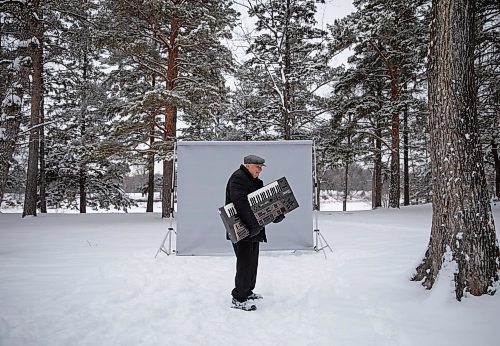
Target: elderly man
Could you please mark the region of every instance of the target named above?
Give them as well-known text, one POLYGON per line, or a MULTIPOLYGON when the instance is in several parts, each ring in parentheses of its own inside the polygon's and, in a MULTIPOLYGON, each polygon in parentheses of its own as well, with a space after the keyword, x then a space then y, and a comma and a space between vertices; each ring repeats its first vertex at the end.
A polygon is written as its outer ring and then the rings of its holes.
MULTIPOLYGON (((253 292, 256 282, 260 242, 267 242, 266 234, 264 227, 260 226, 255 217, 248 200, 247 195, 263 187, 263 182, 259 177, 265 164, 265 160, 257 155, 249 155, 244 157, 243 163, 231 176, 228 181, 226 188, 226 204, 233 203, 236 210, 242 222, 246 225, 250 232, 249 236, 232 245, 237 259, 236 264, 235 287, 232 291, 232 307, 248 311, 256 310, 256 306, 252 301, 264 298, 260 295, 253 292)), ((273 222, 281 222, 284 218, 283 214, 273 222)))

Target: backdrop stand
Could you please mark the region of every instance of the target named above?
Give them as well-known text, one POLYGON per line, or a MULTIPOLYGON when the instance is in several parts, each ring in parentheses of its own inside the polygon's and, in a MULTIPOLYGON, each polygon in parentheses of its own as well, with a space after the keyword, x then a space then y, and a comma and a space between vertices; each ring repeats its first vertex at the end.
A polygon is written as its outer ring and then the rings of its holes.
MULTIPOLYGON (((272 226, 272 241, 262 247, 262 251, 283 250, 312 250, 314 246, 312 232, 314 228, 312 210, 312 140, 268 141, 190 141, 178 140, 176 150, 176 195, 174 228, 178 236, 172 235, 177 256, 209 255, 229 254, 233 252, 232 246, 226 239, 225 228, 220 216, 219 207, 224 204, 227 182, 230 176, 242 163, 242 159, 245 155, 256 154, 265 158, 268 165, 264 171, 264 181, 270 182, 284 175, 284 171, 298 203, 302 206, 293 211, 284 222, 272 226)), ((165 248, 169 247, 166 239, 165 248)))
POLYGON ((313 142, 313 166, 314 164, 313 173, 313 194, 314 202, 313 200, 314 228, 313 233, 314 243, 314 247, 313 247, 316 252, 322 251, 326 259, 326 253, 323 249, 328 248, 333 253, 332 249, 320 231, 318 224, 319 202, 319 198, 318 193, 319 195, 318 187, 316 155, 316 149, 315 142, 313 142))
POLYGON ((170 217, 170 224, 167 230, 167 232, 155 255, 155 259, 160 251, 168 255, 173 254, 171 253, 176 253, 176 250, 172 249, 172 233, 177 234, 176 230, 174 229, 173 224, 175 218, 174 214, 174 203, 175 199, 174 197, 176 190, 175 178, 176 172, 176 152, 177 142, 175 139, 174 143, 173 154, 172 174, 170 206, 169 219, 170 217), (168 238, 168 248, 164 245, 168 238))
POLYGON ((170 217, 171 218, 170 225, 169 225, 167 233, 164 238, 162 242, 155 255, 155 259, 161 250, 165 254, 169 255, 176 252, 177 251, 172 249, 172 233, 177 234, 173 227, 173 222, 174 218, 172 213, 170 217), (168 238, 168 247, 169 248, 165 247, 165 243, 168 238))
POLYGON ((320 231, 318 225, 318 215, 319 211, 315 205, 315 209, 313 210, 315 227, 313 233, 314 231, 314 250, 317 252, 323 250, 323 252, 326 259, 326 253, 323 249, 328 248, 333 253, 332 249, 320 231))

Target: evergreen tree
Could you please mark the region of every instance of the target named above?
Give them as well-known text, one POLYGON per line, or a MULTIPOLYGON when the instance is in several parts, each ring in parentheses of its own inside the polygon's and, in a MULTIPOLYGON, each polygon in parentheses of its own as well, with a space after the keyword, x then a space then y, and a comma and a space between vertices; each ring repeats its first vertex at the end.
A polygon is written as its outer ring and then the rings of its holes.
POLYGON ((29 33, 25 1, 4 1, 0 3, 0 129, 0 204, 1 204, 6 190, 9 174, 12 164, 15 164, 14 156, 20 134, 21 124, 26 122, 26 115, 23 108, 28 91, 28 83, 31 63, 28 48, 35 43, 29 33))
POLYGON ((476 0, 434 0, 432 4, 431 40, 429 55, 429 102, 430 112, 429 121, 433 191, 433 210, 431 235, 425 256, 412 280, 419 281, 428 289, 432 288, 440 270, 447 270, 453 273, 456 300, 460 300, 466 294, 478 295, 495 293, 494 284, 499 281, 500 265, 500 254, 483 167, 483 157, 480 143, 476 104, 477 99, 475 81, 474 65, 476 0))
POLYGON ((114 126, 110 136, 104 145, 104 149, 132 165, 141 167, 145 166, 148 173, 147 183, 145 187, 148 197, 146 212, 153 212, 153 202, 155 187, 155 166, 156 154, 161 150, 162 128, 160 121, 160 114, 165 111, 163 100, 155 89, 157 76, 141 69, 125 68, 121 67, 111 72, 105 85, 110 92, 109 103, 107 113, 115 115, 114 126))
POLYGON ((40 0, 32 0, 27 3, 25 10, 26 17, 28 24, 28 32, 32 39, 32 43, 29 49, 31 60, 31 91, 30 108, 31 108, 29 136, 29 151, 25 195, 23 213, 23 217, 28 216, 36 216, 37 212, 38 186, 39 143, 40 135, 40 115, 43 96, 43 40, 44 34, 43 9, 40 0))
MULTIPOLYGON (((374 62, 374 53, 366 49, 366 45, 355 46, 356 54, 349 59, 351 66, 340 77, 335 89, 335 93, 330 102, 344 106, 337 112, 341 118, 349 116, 351 124, 351 133, 347 133, 352 139, 356 145, 360 147, 356 156, 356 160, 365 160, 369 158, 365 155, 371 153, 372 162, 366 162, 372 169, 373 174, 372 185, 372 203, 373 209, 382 206, 383 177, 385 173, 383 162, 383 157, 390 153, 389 134, 389 121, 385 107, 389 99, 386 82, 377 76, 383 75, 384 70, 379 60, 374 62), (347 98, 348 103, 340 101, 347 98)), ((336 150, 334 146, 331 150, 336 150)))
POLYGON ((242 125, 251 121, 254 134, 266 138, 297 139, 311 137, 317 116, 326 110, 320 106, 320 97, 317 92, 328 80, 329 68, 324 51, 326 32, 315 27, 316 3, 312 0, 297 0, 275 1, 268 0, 264 1, 248 1, 249 15, 255 19, 255 36, 247 35, 249 46, 247 52, 250 58, 242 65, 243 72, 238 75, 239 85, 242 89, 236 96, 244 98, 237 101, 243 116, 238 122, 242 125), (266 132, 256 132, 262 129, 266 132))
POLYGON ((403 1, 371 0, 353 1, 357 11, 343 19, 336 21, 330 29, 333 38, 329 48, 332 54, 354 45, 354 56, 349 60, 354 67, 346 71, 344 78, 351 91, 358 88, 355 93, 361 95, 365 93, 371 96, 360 98, 360 102, 371 100, 366 104, 357 106, 367 111, 365 118, 371 118, 368 123, 375 126, 369 131, 375 140, 374 151, 374 207, 380 206, 381 176, 381 143, 384 143, 380 126, 388 122, 390 129, 390 177, 391 175, 389 202, 389 207, 399 207, 400 191, 400 127, 401 115, 409 106, 408 101, 418 96, 418 85, 422 82, 419 78, 422 74, 426 43, 426 1, 410 3, 403 1), (405 86, 414 93, 406 96, 405 86), (378 111, 374 113, 374 105, 378 111))
POLYGON ((178 111, 185 118, 185 122, 197 126, 210 122, 223 105, 218 103, 225 92, 223 85, 223 73, 231 69, 231 53, 221 44, 220 39, 230 38, 230 30, 236 18, 236 13, 231 7, 231 1, 205 1, 201 0, 185 1, 178 0, 166 1, 152 0, 148 1, 104 0, 105 6, 101 12, 103 25, 108 45, 113 54, 121 54, 124 65, 142 69, 158 78, 158 82, 148 95, 163 103, 163 113, 161 150, 157 158, 163 160, 162 216, 166 217, 170 215, 173 207, 171 203, 173 156, 173 148, 176 137, 178 111))
POLYGON ((97 30, 94 20, 98 7, 98 2, 87 0, 82 2, 69 1, 53 3, 50 11, 51 31, 47 39, 51 49, 48 55, 52 64, 46 67, 47 111, 46 118, 47 122, 45 138, 46 148, 43 153, 46 163, 47 205, 52 206, 67 206, 76 207, 84 214, 87 210, 87 206, 108 208, 112 206, 119 209, 127 209, 132 203, 123 191, 121 181, 123 175, 128 172, 128 167, 105 147, 113 125, 114 115, 109 112, 108 95, 99 58, 103 52, 96 45, 97 30))
POLYGON ((497 1, 487 0, 479 0, 477 6, 476 25, 477 35, 475 56, 478 97, 477 103, 481 140, 485 152, 486 164, 486 171, 491 174, 493 183, 492 189, 497 198, 500 198, 500 161, 499 157, 500 131, 500 86, 498 82, 498 78, 500 67, 500 42, 498 38, 500 34, 500 29, 498 23, 498 19, 500 15, 500 7, 497 1))

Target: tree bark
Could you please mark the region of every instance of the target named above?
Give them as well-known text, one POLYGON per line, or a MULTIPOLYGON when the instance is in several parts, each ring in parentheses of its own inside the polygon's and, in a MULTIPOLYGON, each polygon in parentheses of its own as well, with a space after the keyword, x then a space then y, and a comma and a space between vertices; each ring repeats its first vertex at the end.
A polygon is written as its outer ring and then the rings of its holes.
MULTIPOLYGON (((284 139, 288 140, 292 139, 292 121, 290 108, 291 88, 289 77, 291 69, 291 62, 290 39, 290 33, 287 26, 287 30, 282 34, 285 35, 285 47, 283 52, 284 58, 284 67, 283 76, 284 80, 282 80, 283 90, 283 107, 282 111, 284 124, 285 124, 284 139)), ((291 7, 290 0, 286 0, 287 15, 287 19, 289 22, 291 15, 291 7)))
MULTIPOLYGON (((155 159, 154 144, 155 140, 156 120, 157 113, 155 109, 151 113, 151 121, 149 133, 149 150, 147 158, 148 179, 147 194, 147 205, 146 212, 149 213, 154 211, 154 202, 155 180, 155 159)), ((154 90, 156 86, 156 74, 152 72, 151 89, 154 90)), ((156 50, 156 41, 157 36, 155 31, 153 34, 153 44, 156 50)), ((160 26, 156 23, 152 25, 155 27, 160 26)))
POLYGON ((349 164, 347 161, 344 170, 344 187, 343 206, 343 211, 345 212, 347 209, 347 199, 349 191, 348 188, 348 178, 349 164))
MULTIPOLYGON (((44 124, 45 120, 44 105, 44 95, 42 95, 40 111, 40 121, 42 125, 40 127, 40 148, 39 159, 40 171, 39 175, 40 181, 40 209, 41 213, 47 213, 46 188, 46 172, 45 167, 46 169, 45 156, 45 137, 44 124)), ((43 45, 42 47, 42 57, 43 55, 43 45)), ((42 78, 42 86, 43 84, 43 76, 42 78)))
POLYGON ((43 89, 42 80, 43 65, 42 62, 42 52, 41 48, 43 35, 43 26, 39 12, 39 0, 33 1, 30 16, 30 33, 39 40, 36 44, 31 43, 32 75, 31 106, 30 127, 29 144, 28 165, 24 205, 22 217, 29 216, 36 216, 37 212, 38 167, 40 110, 43 89))
MULTIPOLYGON (((179 24, 175 12, 171 19, 167 67, 166 89, 169 91, 174 91, 178 73, 178 68, 177 64, 179 53, 179 48, 177 40, 179 32, 179 24)), ((163 161, 162 217, 171 217, 174 207, 171 199, 173 191, 173 166, 175 159, 172 154, 172 157, 163 161)), ((173 102, 169 101, 166 107, 165 127, 163 136, 165 147, 168 152, 172 152, 175 144, 176 132, 177 109, 173 102)), ((176 3, 180 2, 177 0, 176 3)))
POLYGON ((432 287, 440 270, 444 268, 453 274, 456 300, 460 300, 468 292, 473 295, 494 294, 493 282, 498 282, 500 257, 483 166, 483 159, 479 139, 476 106, 476 93, 474 73, 474 26, 475 0, 433 0, 432 5, 431 43, 429 54, 429 98, 430 114, 429 118, 433 197, 433 210, 431 234, 425 257, 417 268, 413 280, 420 281, 428 290, 432 287))
MULTIPOLYGON (((84 46, 83 57, 83 68, 82 75, 83 85, 80 115, 80 145, 87 145, 86 140, 86 126, 87 120, 89 84, 88 77, 89 68, 88 47, 88 40, 84 46)), ((80 213, 86 213, 87 199, 87 161, 86 154, 84 151, 80 158, 79 177, 79 209, 80 213)), ((88 33, 88 30, 84 31, 88 33)))
POLYGON ((498 199, 500 199, 500 161, 498 151, 498 144, 497 144, 495 139, 492 139, 491 142, 492 149, 492 154, 494 159, 495 179, 495 194, 498 199))
MULTIPOLYGON (((23 116, 22 109, 23 97, 29 81, 30 68, 23 64, 15 71, 9 71, 3 68, 6 61, 10 59, 14 59, 9 50, 4 48, 4 32, 0 31, 0 60, 4 60, 4 64, 2 64, 2 71, 1 75, 3 79, 0 86, 1 94, 4 98, 0 112, 5 115, 0 117, 0 206, 3 200, 11 164, 12 164, 20 129, 21 120, 23 116)), ((25 18, 25 24, 19 30, 20 36, 24 38, 28 37, 30 28, 27 20, 25 18)), ((24 52, 24 48, 18 48, 18 53, 24 52)), ((20 7, 24 12, 24 6, 20 7)))
POLYGON ((375 129, 375 134, 377 137, 375 140, 374 164, 372 179, 372 208, 375 209, 382 206, 382 143, 380 139, 381 135, 381 128, 375 129))
MULTIPOLYGON (((382 134, 380 116, 376 114, 374 131, 375 137, 375 144, 373 162, 374 162, 374 166, 372 178, 372 208, 374 209, 382 207, 382 189, 383 185, 382 174, 382 140, 381 142, 382 134)), ((381 83, 378 83, 377 88, 377 96, 380 101, 382 98, 382 87, 381 83)), ((383 102, 379 101, 379 109, 383 108, 382 107, 382 103, 383 102)))
POLYGON ((79 170, 79 212, 82 213, 86 213, 87 198, 86 197, 86 183, 87 185, 86 169, 83 163, 79 170))
MULTIPOLYGON (((398 111, 393 111, 391 122, 391 161, 390 168, 391 174, 390 178, 389 199, 389 207, 394 208, 400 208, 400 152, 399 148, 400 142, 400 117, 398 111)), ((389 73, 391 77, 391 98, 394 102, 398 98, 399 94, 398 74, 398 70, 397 66, 390 64, 389 67, 389 73)))
MULTIPOLYGON (((346 158, 344 176, 344 188, 343 209, 344 213, 347 209, 347 200, 349 191, 348 184, 348 178, 349 168, 350 156, 349 154, 346 158)), ((351 145, 351 136, 349 133, 347 136, 347 146, 348 150, 350 149, 351 145)), ((351 116, 349 116, 349 124, 352 121, 351 116)))
MULTIPOLYGON (((399 208, 400 204, 400 197, 401 193, 400 182, 400 116, 398 110, 392 110, 391 119, 391 151, 390 174, 389 199, 389 208, 399 208)), ((382 46, 368 40, 368 43, 385 63, 387 68, 391 84, 390 95, 394 106, 400 95, 399 74, 399 66, 393 62, 384 54, 382 46)))
POLYGON ((409 142, 408 119, 408 110, 406 105, 405 107, 403 117, 403 196, 404 194, 403 203, 404 206, 408 206, 410 203, 410 193, 409 170, 409 142))
MULTIPOLYGON (((155 163, 154 161, 155 155, 153 150, 154 140, 155 123, 156 117, 155 112, 153 112, 152 115, 150 132, 149 137, 149 144, 150 150, 148 153, 148 188, 147 192, 148 196, 146 212, 153 212, 154 200, 155 183, 154 168, 155 163)), ((154 87, 154 81, 153 84, 154 87)))

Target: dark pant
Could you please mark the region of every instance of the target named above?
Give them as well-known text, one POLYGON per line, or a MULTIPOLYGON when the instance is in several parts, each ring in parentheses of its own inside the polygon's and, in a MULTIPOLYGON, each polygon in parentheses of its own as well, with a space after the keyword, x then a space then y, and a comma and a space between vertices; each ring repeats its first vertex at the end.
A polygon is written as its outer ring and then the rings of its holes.
POLYGON ((241 241, 232 245, 237 258, 236 266, 235 287, 232 291, 232 296, 237 300, 241 302, 247 300, 247 298, 255 287, 256 282, 260 242, 253 242, 241 241))

